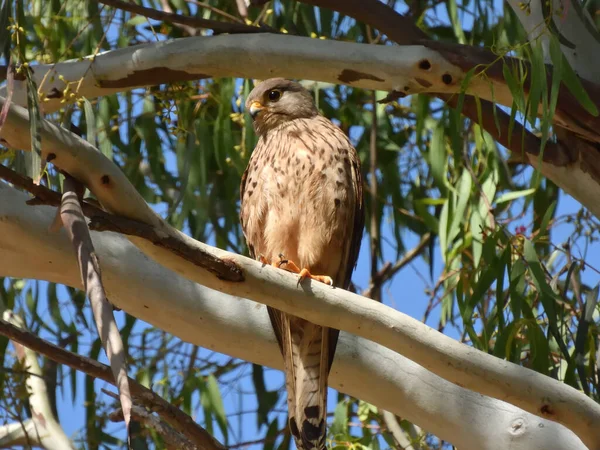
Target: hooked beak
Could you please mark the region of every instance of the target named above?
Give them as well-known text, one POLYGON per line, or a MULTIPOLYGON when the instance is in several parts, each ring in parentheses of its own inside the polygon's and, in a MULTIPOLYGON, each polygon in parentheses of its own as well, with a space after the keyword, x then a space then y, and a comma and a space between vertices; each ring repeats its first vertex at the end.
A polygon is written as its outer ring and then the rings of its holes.
POLYGON ((249 113, 253 120, 255 119, 259 112, 263 110, 264 106, 259 102, 257 101, 253 101, 249 108, 249 113))

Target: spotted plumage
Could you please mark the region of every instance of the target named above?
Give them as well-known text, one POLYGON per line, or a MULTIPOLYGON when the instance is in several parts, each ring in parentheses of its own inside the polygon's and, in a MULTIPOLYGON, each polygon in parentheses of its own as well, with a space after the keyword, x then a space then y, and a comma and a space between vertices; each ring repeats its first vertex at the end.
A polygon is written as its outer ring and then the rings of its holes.
MULTIPOLYGON (((347 288, 359 252, 364 220, 361 172, 358 155, 345 134, 329 120, 319 114, 311 94, 297 83, 278 78, 264 81, 251 92, 245 105, 254 119, 254 126, 259 139, 241 182, 241 223, 252 256, 275 265, 281 264, 281 255, 291 263, 280 265, 286 269, 295 266, 306 276, 327 282, 329 276, 334 286, 347 288)), ((305 450, 325 448, 327 381, 340 331, 319 326, 268 307, 269 315, 283 356, 288 396, 289 426, 298 447, 305 450)))

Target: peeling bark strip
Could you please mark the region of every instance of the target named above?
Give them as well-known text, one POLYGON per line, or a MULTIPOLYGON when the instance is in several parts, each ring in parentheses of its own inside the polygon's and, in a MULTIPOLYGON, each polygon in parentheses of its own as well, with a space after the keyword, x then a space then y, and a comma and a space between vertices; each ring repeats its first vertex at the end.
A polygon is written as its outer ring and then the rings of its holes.
POLYGON ((98 80, 99 87, 110 89, 119 89, 162 84, 167 83, 189 81, 211 78, 210 75, 189 73, 184 71, 173 70, 165 67, 161 67, 144 70, 136 71, 124 78, 113 80, 98 80))
POLYGON ((370 80, 381 82, 385 82, 385 80, 371 74, 366 73, 353 70, 349 69, 345 69, 339 74, 338 79, 339 81, 345 83, 350 84, 353 82, 365 79, 370 80))
POLYGON ((57 87, 53 87, 50 92, 46 95, 46 98, 53 99, 60 99, 63 97, 63 93, 56 88, 57 87))
MULTIPOLYGON (((387 94, 387 96, 382 99, 377 101, 377 103, 382 104, 390 103, 391 102, 406 97, 408 94, 405 92, 394 90, 387 94)), ((406 92, 410 89, 406 85, 404 88, 406 92)))
POLYGON ((425 88, 428 88, 432 86, 432 83, 425 79, 419 78, 415 78, 415 81, 425 88))
POLYGON ((112 305, 108 302, 102 280, 99 262, 90 236, 90 232, 85 219, 81 205, 81 200, 85 191, 85 186, 67 174, 64 183, 64 192, 61 200, 60 217, 73 246, 86 294, 89 299, 98 333, 111 367, 114 378, 119 391, 119 397, 127 432, 128 442, 131 442, 131 414, 132 400, 128 382, 125 349, 112 310, 112 305))
POLYGON ((153 226, 133 220, 108 214, 93 216, 89 225, 90 229, 99 232, 108 231, 116 232, 127 235, 140 237, 147 240, 157 246, 168 250, 180 257, 208 271, 221 280, 236 282, 244 281, 244 276, 240 267, 232 261, 219 258, 198 248, 192 248, 174 236, 169 235, 162 233, 153 226))

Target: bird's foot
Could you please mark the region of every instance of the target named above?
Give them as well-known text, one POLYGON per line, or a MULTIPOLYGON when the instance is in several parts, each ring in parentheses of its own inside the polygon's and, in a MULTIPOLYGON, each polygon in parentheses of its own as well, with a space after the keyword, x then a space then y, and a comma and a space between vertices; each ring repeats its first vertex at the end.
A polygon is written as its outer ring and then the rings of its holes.
POLYGON ((297 285, 299 286, 302 281, 306 278, 309 278, 331 286, 333 286, 333 281, 331 277, 326 275, 315 275, 311 274, 307 268, 302 268, 299 273, 299 277, 297 285))
POLYGON ((285 259, 282 253, 279 256, 280 260, 273 264, 282 269, 294 273, 299 274, 297 285, 299 286, 302 281, 307 278, 332 286, 333 286, 333 281, 331 277, 324 275, 314 275, 310 273, 309 269, 305 268, 300 269, 293 261, 285 259))

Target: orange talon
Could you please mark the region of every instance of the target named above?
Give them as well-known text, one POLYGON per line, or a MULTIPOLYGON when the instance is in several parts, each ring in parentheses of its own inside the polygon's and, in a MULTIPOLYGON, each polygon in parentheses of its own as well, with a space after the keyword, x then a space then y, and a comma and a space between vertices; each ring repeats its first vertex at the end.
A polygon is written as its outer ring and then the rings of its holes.
POLYGON ((324 275, 312 275, 308 269, 305 268, 300 271, 299 276, 298 285, 306 278, 311 278, 309 279, 315 280, 328 285, 333 286, 333 281, 331 277, 324 275))
POLYGON ((324 275, 312 275, 309 270, 310 269, 305 268, 301 269, 292 261, 284 259, 282 254, 280 256, 280 260, 278 264, 278 267, 290 272, 299 274, 299 277, 297 285, 299 286, 302 281, 307 278, 321 282, 328 285, 333 286, 333 281, 331 277, 324 275), (285 265, 285 268, 280 266, 285 265))

